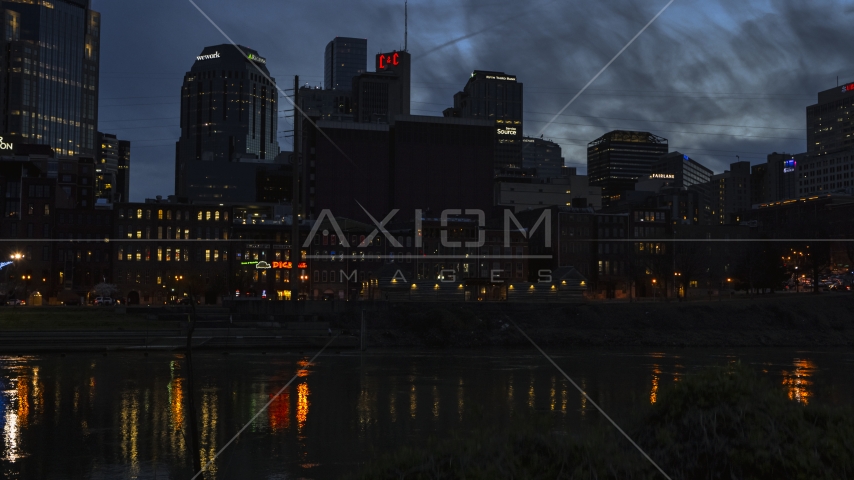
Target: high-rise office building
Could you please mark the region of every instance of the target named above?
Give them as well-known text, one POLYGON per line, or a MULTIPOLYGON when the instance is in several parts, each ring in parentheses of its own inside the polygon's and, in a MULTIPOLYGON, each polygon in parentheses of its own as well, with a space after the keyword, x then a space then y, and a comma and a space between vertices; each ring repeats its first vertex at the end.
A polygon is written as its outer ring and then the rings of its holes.
POLYGON ((564 175, 564 158, 561 154, 561 147, 557 143, 539 138, 533 138, 527 137, 522 139, 522 168, 527 169, 532 168, 536 169, 537 176, 541 178, 558 178, 564 175))
MULTIPOLYGON (((795 186, 798 196, 808 196, 832 192, 839 193, 854 194, 854 147, 822 155, 811 156, 804 154, 796 155, 790 159, 783 159, 783 163, 780 167, 784 169, 794 169, 797 183, 795 186)), ((784 175, 791 175, 787 171, 784 175)))
POLYGON ((109 203, 115 203, 122 201, 117 195, 118 159, 119 141, 115 135, 98 132, 99 138, 99 150, 95 164, 95 195, 97 199, 104 199, 109 203))
POLYGON ((669 149, 667 139, 646 132, 618 131, 609 132, 588 144, 587 155, 588 174, 590 178, 590 185, 603 187, 602 200, 603 206, 607 206, 623 197, 625 191, 633 190, 638 179, 651 173, 651 168, 669 149))
POLYGON ((807 107, 806 113, 807 129, 807 153, 811 155, 821 155, 837 151, 854 146, 854 114, 854 82, 827 90, 818 93, 818 103, 807 107))
POLYGON ((679 188, 705 184, 710 181, 713 171, 692 159, 687 155, 674 151, 663 156, 650 167, 650 175, 673 175, 674 186, 679 188))
POLYGON ((324 59, 324 88, 328 90, 351 90, 353 78, 367 71, 367 40, 363 39, 344 37, 337 37, 327 44, 324 59))
POLYGON ((376 58, 376 72, 367 72, 353 78, 352 89, 352 97, 353 117, 355 121, 363 123, 383 123, 394 124, 395 116, 410 115, 410 54, 404 51, 396 52, 378 54, 376 58))
POLYGON ((712 210, 713 222, 723 224, 736 224, 745 220, 747 214, 751 208, 751 194, 750 163, 746 161, 731 163, 730 170, 712 176, 709 185, 709 193, 712 210))
POLYGON ((523 99, 523 84, 517 81, 516 76, 499 72, 475 70, 472 74, 463 90, 454 95, 454 107, 443 111, 445 117, 456 117, 486 120, 494 122, 496 132, 495 165, 496 171, 509 168, 522 168, 523 99))
POLYGON ((195 201, 223 202, 228 201, 255 201, 255 163, 272 163, 279 153, 277 137, 278 107, 275 80, 270 77, 265 59, 252 49, 225 44, 205 48, 185 75, 181 99, 181 137, 176 146, 175 188, 177 197, 195 201))
POLYGON ((98 151, 97 134, 100 39, 100 14, 90 9, 90 0, 57 0, 51 1, 7 0, 0 3, 0 11, 3 21, 3 34, 0 38, 0 48, 3 66, 0 70, 0 130, 18 143, 41 144, 48 145, 60 155, 96 155, 98 151))
POLYGON ((116 181, 116 193, 120 196, 118 201, 125 202, 129 202, 130 167, 131 159, 131 141, 119 140, 118 147, 118 169, 116 181))

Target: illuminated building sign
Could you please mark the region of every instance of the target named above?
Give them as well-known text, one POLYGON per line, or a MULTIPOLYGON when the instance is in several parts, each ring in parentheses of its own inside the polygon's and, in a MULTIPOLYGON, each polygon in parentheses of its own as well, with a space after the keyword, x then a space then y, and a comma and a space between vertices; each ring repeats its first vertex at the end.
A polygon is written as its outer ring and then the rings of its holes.
POLYGON ((11 265, 14 263, 12 262, 0 262, 0 270, 1 270, 7 266, 11 265))
POLYGON ((197 60, 200 61, 220 58, 220 55, 218 51, 212 54, 204 55, 197 56, 197 60))
POLYGON ((489 80, 512 81, 516 82, 516 77, 504 76, 485 75, 485 78, 489 80))
POLYGON ((270 269, 271 267, 271 265, 267 262, 265 261, 261 261, 256 264, 256 269, 270 269))
POLYGON ((690 159, 687 155, 683 155, 683 160, 686 161, 690 160, 690 159))
POLYGON ((252 61, 261 64, 266 64, 266 59, 253 54, 249 54, 248 53, 247 58, 252 61))
POLYGON ((523 139, 523 142, 526 143, 534 143, 534 139, 529 139, 525 138, 527 139, 523 139))
POLYGON ((301 262, 298 264, 298 268, 301 269, 306 269, 307 267, 307 263, 305 262, 301 262))
POLYGON ((392 66, 398 66, 400 63, 399 52, 395 52, 390 54, 378 54, 378 70, 385 70, 392 66))
POLYGON ((8 143, 4 142, 4 138, 0 135, 0 150, 12 150, 14 146, 13 145, 12 143, 8 143))
POLYGON ((793 159, 789 159, 791 160, 785 160, 783 164, 783 173, 791 173, 795 171, 796 163, 797 162, 793 159))
POLYGON ((256 265, 260 262, 256 261, 245 261, 240 263, 242 264, 240 265, 256 265))
POLYGON ((273 262, 272 263, 272 268, 275 269, 293 269, 292 262, 288 261, 275 261, 273 262))
POLYGON ((517 135, 517 129, 514 127, 499 127, 497 130, 497 134, 500 135, 517 135))
POLYGON ((849 92, 854 91, 854 83, 850 83, 841 87, 843 93, 845 92, 849 92))
POLYGON ((666 174, 654 173, 656 174, 652 174, 648 177, 651 179, 675 179, 675 174, 666 174))

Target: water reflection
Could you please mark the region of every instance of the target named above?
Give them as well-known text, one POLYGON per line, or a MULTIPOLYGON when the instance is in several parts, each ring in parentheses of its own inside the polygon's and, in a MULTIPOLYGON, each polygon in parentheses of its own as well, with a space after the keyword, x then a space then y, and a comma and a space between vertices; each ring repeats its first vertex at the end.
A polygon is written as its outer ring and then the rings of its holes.
POLYGON ((298 427, 298 431, 302 432, 306 422, 310 404, 309 399, 309 394, 310 394, 308 385, 304 382, 299 385, 297 389, 298 396, 297 407, 297 414, 296 412, 298 427))
MULTIPOLYGON (((276 397, 268 408, 268 420, 270 427, 273 432, 277 432, 288 429, 290 425, 290 397, 289 390, 286 390, 276 397)), ((271 398, 274 394, 270 394, 271 398)))
POLYGON ((657 396, 659 388, 659 380, 661 371, 658 365, 653 365, 652 380, 652 384, 650 394, 650 404, 655 404, 657 400, 657 396))
MULTIPOLYGON (((211 466, 204 478, 334 478, 351 473, 374 452, 469 428, 477 422, 502 422, 515 412, 537 408, 549 413, 569 431, 596 417, 589 400, 534 354, 524 360, 509 354, 473 356, 469 354, 409 355, 397 353, 330 356, 308 373, 308 362, 300 356, 221 355, 195 354, 194 389, 190 388, 191 376, 183 355, 154 354, 144 358, 129 355, 120 361, 93 363, 87 355, 0 360, 0 456, 6 477, 23 479, 62 478, 154 478, 153 467, 156 463, 159 478, 191 478, 189 458, 198 456, 205 464, 251 415, 272 399, 266 414, 211 466), (295 366, 301 371, 297 381, 275 398, 271 397, 283 385, 283 370, 291 375, 295 366), (191 417, 197 420, 198 437, 191 438, 191 417), (190 413, 190 392, 195 391, 195 415, 190 413), (67 447, 80 445, 85 454, 67 447), (310 410, 314 421, 306 422, 310 410)), ((764 375, 782 382, 791 399, 801 403, 854 402, 849 371, 833 365, 848 365, 854 358, 846 354, 809 354, 811 359, 795 358, 795 352, 769 353, 765 350, 750 355, 708 355, 627 354, 622 356, 598 351, 566 354, 557 362, 574 368, 573 379, 611 414, 619 415, 643 405, 656 404, 662 387, 711 365, 721 365, 735 358, 768 370, 764 375), (819 377, 816 362, 823 366, 819 377)))
POLYGON ((794 370, 783 370, 782 374, 783 378, 782 383, 787 389, 788 399, 807 405, 813 395, 811 390, 812 382, 810 379, 814 374, 816 367, 812 361, 805 359, 796 359, 793 361, 794 370))

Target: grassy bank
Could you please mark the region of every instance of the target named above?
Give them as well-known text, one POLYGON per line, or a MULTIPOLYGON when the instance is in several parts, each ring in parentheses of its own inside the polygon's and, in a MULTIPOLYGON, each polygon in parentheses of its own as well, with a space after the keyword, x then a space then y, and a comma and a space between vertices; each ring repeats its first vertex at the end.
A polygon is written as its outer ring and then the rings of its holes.
MULTIPOLYGON (((854 478, 854 411, 806 406, 788 400, 780 388, 769 383, 744 366, 735 365, 711 370, 686 378, 661 394, 659 402, 648 408, 634 424, 622 426, 650 457, 673 479, 829 479, 854 478)), ((510 428, 470 431, 442 441, 434 441, 428 449, 405 448, 369 463, 357 478, 364 479, 557 479, 657 479, 664 478, 636 449, 610 425, 603 423, 579 439, 554 429, 547 419, 518 420, 510 428)))
POLYGON ((55 308, 45 307, 1 307, 0 312, 0 332, 47 331, 142 331, 159 328, 159 322, 154 322, 147 320, 145 315, 117 313, 111 308, 59 307, 55 308))
MULTIPOLYGON (((495 303, 487 304, 399 304, 385 311, 370 313, 368 317, 368 332, 371 345, 384 347, 403 346, 458 347, 475 346, 522 346, 527 344, 507 319, 512 319, 542 346, 566 347, 579 346, 690 346, 719 347, 761 346, 854 346, 854 296, 849 294, 797 295, 776 294, 735 300, 656 303, 597 302, 576 305, 495 303)), ((358 330, 360 321, 354 316, 341 319, 340 328, 358 330)))

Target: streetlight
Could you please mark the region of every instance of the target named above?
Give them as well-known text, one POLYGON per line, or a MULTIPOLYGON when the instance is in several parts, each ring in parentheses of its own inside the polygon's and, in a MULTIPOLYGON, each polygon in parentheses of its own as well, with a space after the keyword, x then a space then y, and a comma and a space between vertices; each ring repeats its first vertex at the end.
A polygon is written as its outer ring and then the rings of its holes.
POLYGON ((655 302, 656 294, 656 285, 657 281, 656 279, 652 279, 653 289, 654 296, 654 300, 655 302))

